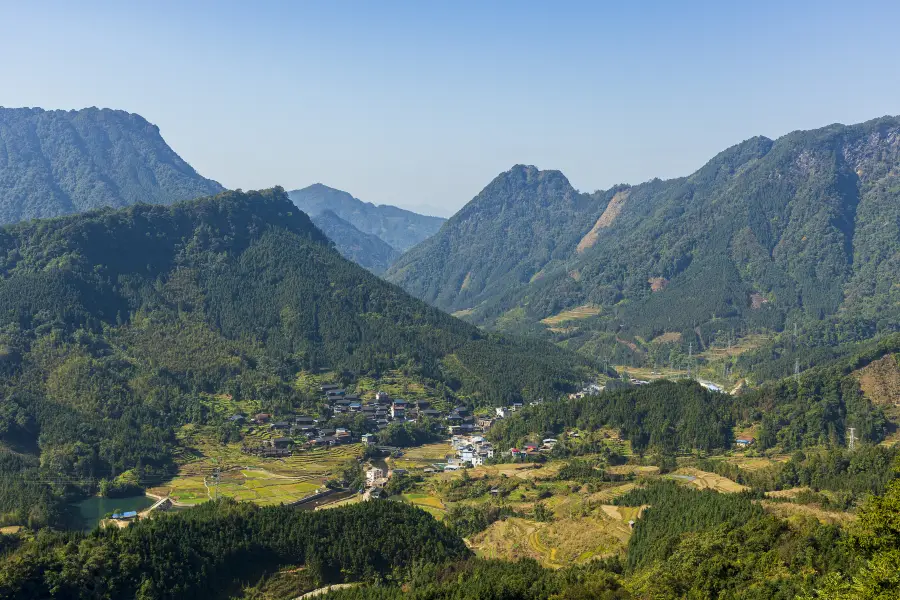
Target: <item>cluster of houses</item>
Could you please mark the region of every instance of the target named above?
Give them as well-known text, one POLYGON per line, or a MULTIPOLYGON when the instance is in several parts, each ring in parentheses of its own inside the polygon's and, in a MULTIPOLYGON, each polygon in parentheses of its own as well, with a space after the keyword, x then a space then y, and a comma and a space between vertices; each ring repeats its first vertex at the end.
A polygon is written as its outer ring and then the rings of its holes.
MULTIPOLYGON (((295 445, 295 438, 302 435, 307 438, 306 447, 314 447, 331 446, 350 443, 355 441, 352 432, 345 428, 327 428, 322 426, 315 417, 304 415, 297 415, 288 420, 271 422, 272 416, 266 413, 261 413, 254 416, 250 422, 258 426, 264 427, 277 436, 253 446, 244 444, 242 452, 268 458, 276 458, 290 456, 295 445)), ((234 415, 231 420, 236 421, 235 417, 242 415, 234 415)))
POLYGON ((450 471, 459 469, 469 465, 475 467, 483 465, 489 459, 494 458, 495 452, 492 444, 479 435, 454 435, 451 439, 451 446, 455 452, 455 456, 449 456, 444 470, 450 471))
POLYGON ((436 419, 441 418, 442 414, 431 406, 430 402, 426 400, 419 400, 415 402, 410 402, 400 399, 392 399, 386 392, 380 391, 376 393, 374 400, 365 401, 354 395, 348 395, 339 386, 330 384, 321 386, 326 405, 333 415, 360 413, 379 430, 386 428, 392 422, 420 422, 426 419, 436 419))
MULTIPOLYGON (((345 428, 328 428, 323 426, 321 421, 311 416, 299 415, 273 422, 271 414, 261 413, 250 418, 237 414, 228 419, 235 424, 248 424, 268 429, 277 436, 253 446, 244 445, 243 452, 269 458, 276 458, 290 456, 295 445, 295 438, 302 435, 308 440, 304 445, 308 447, 332 446, 360 441, 368 445, 377 444, 376 434, 369 433, 359 436, 345 428)), ((349 395, 339 385, 327 384, 320 387, 326 409, 334 416, 346 414, 362 414, 370 425, 369 429, 381 430, 396 422, 420 423, 426 419, 444 419, 442 412, 434 409, 428 400, 410 401, 391 398, 387 393, 380 391, 376 393, 374 400, 365 401, 355 395, 349 395)), ((454 408, 446 418, 452 432, 473 431, 476 423, 465 407, 454 408)), ((490 419, 485 426, 490 427, 490 419)))
POLYGON ((549 438, 542 440, 541 444, 533 443, 525 443, 522 448, 511 448, 509 451, 511 458, 524 458, 537 455, 552 450, 558 442, 558 440, 554 438, 549 438))

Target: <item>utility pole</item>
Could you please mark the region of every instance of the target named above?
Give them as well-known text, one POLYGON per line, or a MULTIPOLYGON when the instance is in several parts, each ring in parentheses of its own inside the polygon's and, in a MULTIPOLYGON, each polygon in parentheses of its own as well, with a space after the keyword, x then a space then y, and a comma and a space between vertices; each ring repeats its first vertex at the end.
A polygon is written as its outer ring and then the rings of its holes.
POLYGON ((848 449, 852 452, 855 448, 856 439, 855 432, 855 428, 849 428, 848 445, 848 449))

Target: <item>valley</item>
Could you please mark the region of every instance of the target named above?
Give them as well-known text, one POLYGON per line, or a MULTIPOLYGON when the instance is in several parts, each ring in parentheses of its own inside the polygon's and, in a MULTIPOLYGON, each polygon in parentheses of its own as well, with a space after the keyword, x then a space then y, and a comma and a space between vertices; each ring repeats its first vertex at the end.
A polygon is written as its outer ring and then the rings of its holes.
POLYGON ((2 600, 900 600, 900 118, 896 42, 900 3, 524 3, 333 2, 271 0, 251 3, 14 3, 0 25, 0 581, 2 600))

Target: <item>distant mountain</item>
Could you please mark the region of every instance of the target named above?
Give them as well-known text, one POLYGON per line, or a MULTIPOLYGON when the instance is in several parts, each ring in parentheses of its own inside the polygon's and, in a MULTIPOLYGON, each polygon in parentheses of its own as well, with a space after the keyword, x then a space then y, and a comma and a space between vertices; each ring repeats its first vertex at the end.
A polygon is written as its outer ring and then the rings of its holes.
POLYGON ((302 210, 313 218, 328 209, 364 233, 375 235, 398 251, 403 252, 435 234, 446 220, 442 218, 422 215, 396 207, 387 205, 376 205, 358 200, 348 193, 319 184, 315 184, 306 188, 289 192, 290 199, 302 210))
POLYGON ((224 188, 216 182, 202 177, 166 144, 156 127, 138 115, 115 110, 91 108, 77 111, 47 111, 35 108, 0 108, 0 224, 35 218, 52 217, 106 206, 123 207, 140 202, 165 204, 221 192, 224 188))
POLYGON ((332 210, 326 210, 312 218, 313 223, 325 233, 327 237, 335 243, 336 248, 343 256, 376 274, 381 274, 400 256, 399 252, 375 235, 362 232, 351 224, 339 217, 332 210))
POLYGON ((519 166, 497 178, 429 240, 402 256, 385 276, 427 302, 483 325, 548 330, 572 348, 584 343, 580 327, 589 325, 592 338, 650 340, 662 336, 702 345, 717 333, 748 328, 777 330, 797 321, 807 331, 842 342, 900 328, 900 118, 887 117, 852 126, 834 125, 817 130, 793 132, 775 141, 758 136, 724 151, 691 176, 579 195, 560 173, 519 166))

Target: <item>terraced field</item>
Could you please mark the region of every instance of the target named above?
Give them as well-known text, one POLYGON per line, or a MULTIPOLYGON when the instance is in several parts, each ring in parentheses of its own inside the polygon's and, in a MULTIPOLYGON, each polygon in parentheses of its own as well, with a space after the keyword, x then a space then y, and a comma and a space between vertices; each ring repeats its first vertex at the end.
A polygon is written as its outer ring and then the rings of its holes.
POLYGON ((600 314, 602 310, 599 306, 586 304, 569 310, 567 310, 541 320, 541 323, 551 326, 555 326, 565 322, 589 318, 600 314))
POLYGON ((402 495, 403 500, 420 508, 431 514, 438 519, 443 519, 447 513, 447 509, 443 502, 438 497, 422 493, 409 493, 402 495))
POLYGON ((488 529, 469 540, 469 545, 480 557, 513 560, 524 558, 532 558, 551 568, 557 568, 573 564, 583 564, 593 559, 619 553, 626 547, 631 531, 627 523, 599 511, 594 515, 578 518, 560 519, 547 523, 540 523, 520 518, 512 518, 492 524, 488 529))
MULTIPOLYGON (((333 448, 297 451, 293 456, 279 459, 266 459, 242 453, 240 444, 222 444, 213 439, 208 431, 186 426, 178 434, 185 451, 179 457, 179 473, 174 479, 149 490, 154 495, 171 497, 177 503, 188 505, 202 503, 216 495, 251 501, 264 505, 292 502, 310 494, 346 462, 361 456, 361 444, 338 446, 333 448), (220 475, 217 493, 213 483, 213 473, 218 469, 220 475)), ((266 431, 258 430, 246 437, 248 443, 261 441, 271 435, 266 431)))
POLYGON ((711 489, 718 492, 725 493, 735 493, 748 490, 750 489, 718 474, 701 471, 693 468, 681 468, 668 477, 671 477, 685 480, 698 489, 711 489))
POLYGON ((437 442, 439 443, 427 444, 422 446, 405 449, 402 457, 385 459, 390 468, 398 468, 410 470, 423 469, 429 467, 435 463, 440 463, 445 461, 447 455, 452 455, 454 452, 451 446, 448 442, 437 442))

